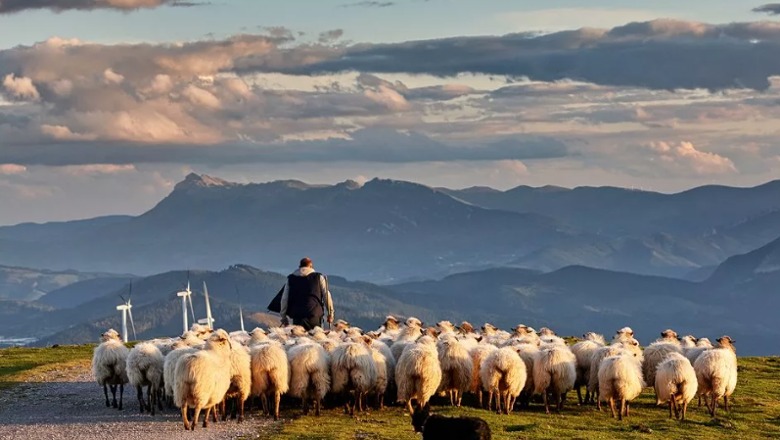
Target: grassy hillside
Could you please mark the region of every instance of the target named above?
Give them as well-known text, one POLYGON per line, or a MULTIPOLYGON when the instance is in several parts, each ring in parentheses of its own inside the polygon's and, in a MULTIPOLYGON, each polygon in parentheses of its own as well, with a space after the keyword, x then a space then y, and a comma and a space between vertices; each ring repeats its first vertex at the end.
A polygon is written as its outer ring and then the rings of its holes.
MULTIPOLYGON (((716 420, 712 420, 703 409, 692 405, 685 423, 669 420, 667 410, 655 406, 652 392, 648 390, 632 405, 630 418, 622 422, 611 419, 607 411, 599 413, 592 407, 576 407, 576 395, 570 394, 568 403, 561 414, 546 415, 539 404, 533 404, 530 410, 515 411, 511 416, 497 416, 491 412, 469 408, 452 409, 435 400, 434 411, 446 415, 465 415, 483 418, 489 423, 495 439, 558 439, 562 438, 595 439, 627 438, 632 439, 664 438, 671 439, 705 438, 710 439, 749 439, 780 438, 780 393, 776 378, 780 376, 780 357, 739 358, 739 382, 733 400, 733 411, 729 414, 721 412, 716 420)), ((296 402, 283 408, 283 422, 272 425, 270 432, 265 430, 255 438, 287 440, 302 439, 344 440, 349 439, 401 439, 416 440, 421 437, 413 433, 409 418, 397 407, 364 413, 352 418, 344 415, 340 408, 326 410, 320 418, 302 416, 296 402)), ((15 382, 35 379, 37 373, 61 368, 67 365, 81 364, 87 369, 93 345, 81 345, 42 349, 18 348, 0 350, 0 386, 11 386, 15 382)))

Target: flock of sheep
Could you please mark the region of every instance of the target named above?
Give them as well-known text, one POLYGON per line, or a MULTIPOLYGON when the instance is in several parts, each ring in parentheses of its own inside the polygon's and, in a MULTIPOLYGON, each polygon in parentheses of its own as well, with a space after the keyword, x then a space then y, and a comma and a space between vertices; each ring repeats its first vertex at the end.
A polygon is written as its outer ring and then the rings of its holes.
POLYGON ((508 415, 517 404, 526 408, 534 396, 541 396, 546 411, 562 409, 567 392, 576 389, 579 404, 608 402, 614 418, 629 416, 629 404, 647 386, 654 386, 658 405, 668 405, 670 417, 685 418, 687 406, 694 397, 703 398, 710 414, 714 417, 719 398, 723 398, 726 412, 737 381, 737 363, 733 339, 721 336, 714 347, 707 338, 682 337, 670 329, 663 332, 660 339, 642 349, 629 327, 618 330, 609 344, 601 335, 586 332, 584 339, 570 346, 547 327, 537 331, 521 324, 508 333, 486 323, 478 332, 467 321, 456 327, 446 320, 427 328, 413 316, 401 323, 391 315, 377 331, 365 332, 340 320, 328 332, 318 327, 308 332, 299 326, 275 327, 266 332, 258 327, 251 332, 214 331, 197 324, 180 337, 142 342, 128 350, 112 328, 102 335, 102 343, 95 349, 92 367, 97 382, 103 386, 107 406, 122 408, 123 387, 127 383, 136 388, 141 412, 154 413, 166 400, 180 408, 185 429, 194 429, 204 409, 203 427, 208 425, 209 415, 216 422, 219 414, 225 421, 229 403, 239 422, 244 418, 244 404, 250 396, 260 397, 264 413, 279 419, 279 401, 284 393, 301 400, 306 415, 311 405, 318 416, 324 398, 341 399, 348 414, 363 410, 371 397, 381 410, 386 396, 405 405, 411 413, 426 407, 434 394, 448 396, 451 404, 459 407, 464 392, 475 394, 479 405, 508 415), (108 388, 112 391, 113 401, 109 401, 108 388))

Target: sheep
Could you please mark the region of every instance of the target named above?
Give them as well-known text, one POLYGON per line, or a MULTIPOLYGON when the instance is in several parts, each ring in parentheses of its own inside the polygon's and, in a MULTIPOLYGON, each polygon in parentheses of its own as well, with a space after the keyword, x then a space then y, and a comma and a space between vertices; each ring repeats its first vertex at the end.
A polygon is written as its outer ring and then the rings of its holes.
POLYGON ((420 338, 418 342, 412 343, 400 356, 396 364, 395 379, 397 387, 397 401, 406 404, 409 414, 413 414, 412 399, 417 402, 418 407, 424 407, 436 392, 441 381, 442 374, 435 342, 430 337, 426 336, 420 338))
POLYGON ((370 347, 371 339, 368 335, 343 343, 334 350, 330 358, 330 363, 332 379, 331 390, 334 394, 351 394, 353 398, 345 404, 345 414, 354 415, 355 409, 362 413, 365 395, 373 389, 376 381, 376 368, 370 347))
POLYGON ((231 380, 230 385, 221 404, 222 420, 227 420, 226 403, 229 399, 234 399, 236 404, 233 409, 233 413, 232 417, 235 418, 237 409, 239 423, 244 420, 244 409, 245 403, 250 394, 252 382, 251 375, 251 358, 248 349, 238 343, 232 343, 230 354, 230 368, 231 380))
POLYGON ((655 373, 657 365, 667 357, 667 355, 674 352, 682 354, 682 349, 676 332, 670 329, 668 329, 661 333, 662 338, 652 343, 645 349, 643 354, 644 358, 642 365, 643 375, 645 382, 650 385, 655 384, 655 373))
POLYGON ((268 343, 270 339, 269 338, 264 330, 258 327, 254 328, 249 334, 249 339, 246 344, 251 347, 262 344, 268 343))
POLYGON ((209 339, 213 331, 206 325, 195 323, 191 325, 190 331, 192 332, 199 338, 204 341, 209 339))
POLYGON ((236 343, 242 345, 247 345, 251 337, 249 333, 243 330, 234 331, 229 333, 231 340, 236 343))
POLYGON ((289 388, 290 371, 286 352, 279 343, 274 342, 256 346, 251 349, 251 395, 260 396, 264 414, 270 414, 268 406, 268 397, 272 394, 274 401, 273 419, 278 420, 281 395, 286 394, 289 388))
POLYGON ((457 329, 461 334, 466 335, 475 335, 474 330, 475 330, 472 324, 467 321, 463 321, 457 328, 457 329))
POLYGON ((184 342, 187 346, 192 347, 201 347, 205 344, 205 340, 201 339, 195 332, 191 331, 186 331, 181 335, 179 339, 184 342))
POLYGON ((548 392, 552 394, 555 400, 557 412, 562 410, 563 404, 567 392, 573 388, 576 380, 576 368, 577 362, 575 356, 568 347, 563 347, 556 345, 552 345, 541 349, 534 363, 533 374, 534 385, 536 394, 542 394, 546 413, 549 414, 548 392))
POLYGON ((620 420, 629 416, 629 402, 639 396, 645 386, 642 374, 640 358, 625 351, 620 354, 608 357, 601 362, 598 373, 599 391, 599 401, 609 401, 613 419, 616 411, 615 402, 620 400, 620 411, 616 417, 620 420))
POLYGON ((384 398, 388 391, 394 389, 395 360, 389 347, 381 341, 375 339, 371 343, 372 354, 377 370, 377 376, 373 392, 377 395, 379 409, 383 409, 384 405, 384 398))
POLYGON ((123 409, 123 398, 124 384, 128 382, 126 370, 126 362, 129 351, 122 341, 119 334, 113 329, 109 329, 101 335, 102 343, 94 349, 92 363, 92 372, 98 384, 103 387, 106 403, 106 408, 112 406, 121 410, 123 409), (110 404, 108 394, 108 387, 110 387, 112 393, 113 399, 110 404), (119 387, 120 397, 118 405, 116 398, 117 384, 119 387))
POLYGON ((415 342, 422 334, 422 323, 417 318, 411 317, 406 320, 405 325, 398 334, 395 341, 391 346, 391 351, 397 364, 402 354, 407 345, 415 342))
POLYGON ((451 334, 453 334, 454 336, 456 328, 450 321, 441 321, 436 324, 436 328, 441 336, 451 334))
POLYGON ((689 402, 696 396, 698 384, 695 371, 688 358, 678 353, 670 353, 657 367, 655 381, 655 388, 657 403, 659 405, 669 402, 669 417, 681 418, 684 422, 689 402))
POLYGON ((176 364, 181 357, 187 354, 196 352, 199 349, 188 346, 186 340, 181 340, 174 343, 172 347, 172 351, 165 355, 163 367, 163 379, 165 395, 172 401, 174 393, 175 373, 176 364))
POLYGON ((635 356, 641 359, 642 351, 638 341, 632 338, 630 339, 624 339, 607 346, 598 349, 592 353, 590 370, 589 372, 590 376, 588 382, 588 391, 596 401, 598 409, 601 410, 601 401, 598 397, 599 391, 599 383, 598 374, 600 365, 603 359, 608 357, 617 355, 626 350, 630 352, 635 356))
POLYGON ((329 371, 329 356, 322 346, 313 342, 307 342, 296 345, 289 349, 288 356, 291 374, 289 393, 294 397, 302 399, 304 416, 308 414, 310 401, 314 400, 315 416, 320 416, 321 402, 331 386, 331 377, 329 371))
POLYGON ((497 350, 496 346, 485 343, 483 344, 479 344, 468 351, 472 362, 472 372, 469 390, 472 393, 477 395, 479 408, 483 408, 483 390, 480 372, 481 362, 493 352, 497 350))
POLYGON ((512 347, 519 355, 524 362, 528 373, 525 385, 519 397, 521 406, 527 408, 530 404, 530 400, 534 394, 535 388, 533 373, 534 364, 539 353, 539 348, 536 344, 524 343, 517 344, 514 344, 512 347))
POLYGON ((230 354, 233 347, 227 331, 220 329, 210 335, 205 345, 204 349, 182 356, 176 364, 175 372, 174 399, 176 406, 180 407, 185 430, 194 430, 202 410, 206 409, 202 427, 207 428, 209 415, 224 398, 231 384, 231 365, 230 354), (191 423, 188 419, 187 412, 189 407, 194 407, 194 415, 191 423))
POLYGON ((454 330, 438 342, 437 346, 440 364, 442 372, 442 378, 439 389, 449 394, 451 406, 461 407, 462 394, 469 389, 473 368, 471 358, 468 351, 463 344, 454 337, 454 330))
POLYGON ((385 319, 384 323, 378 330, 379 336, 379 340, 384 343, 390 347, 393 343, 397 337, 400 332, 400 328, 398 319, 391 315, 388 315, 385 319))
POLYGON ((629 327, 624 327, 618 330, 613 338, 613 342, 619 342, 625 340, 630 340, 634 339, 634 331, 629 327))
POLYGON ((583 401, 580 388, 585 385, 586 389, 585 402, 589 402, 591 397, 587 389, 587 385, 590 377, 590 370, 593 353, 600 348, 604 347, 606 344, 603 336, 592 332, 588 332, 583 335, 584 340, 575 343, 570 349, 575 356, 577 361, 577 377, 574 386, 576 390, 579 404, 582 405, 583 401))
POLYGON ((488 410, 490 408, 494 394, 496 399, 496 413, 501 414, 503 405, 503 414, 509 414, 512 410, 516 399, 524 388, 528 376, 525 364, 513 347, 504 347, 490 353, 482 362, 480 366, 480 375, 483 388, 488 391, 488 410))
POLYGON ((426 406, 415 411, 412 416, 412 422, 415 432, 422 433, 423 440, 448 440, 452 439, 473 440, 491 440, 491 432, 488 424, 483 419, 472 417, 447 417, 430 414, 430 405, 426 406))
POLYGON ((693 364, 700 355, 704 352, 714 347, 708 338, 701 338, 696 341, 695 347, 683 348, 683 353, 689 361, 693 364))
POLYGON ((130 384, 136 388, 141 414, 145 409, 149 411, 151 415, 155 415, 155 402, 162 411, 162 406, 158 400, 158 392, 162 389, 163 385, 164 358, 161 352, 155 344, 144 342, 135 346, 129 353, 127 359, 127 374, 130 384), (147 401, 144 403, 143 392, 143 386, 147 386, 147 401))
POLYGON ((729 398, 736 388, 738 371, 737 364, 736 350, 734 346, 735 341, 728 336, 723 336, 717 339, 718 346, 702 353, 696 360, 694 364, 698 386, 697 394, 704 397, 711 416, 715 417, 718 398, 723 397, 725 410, 729 412, 729 398), (709 402, 706 401, 709 396, 709 402))

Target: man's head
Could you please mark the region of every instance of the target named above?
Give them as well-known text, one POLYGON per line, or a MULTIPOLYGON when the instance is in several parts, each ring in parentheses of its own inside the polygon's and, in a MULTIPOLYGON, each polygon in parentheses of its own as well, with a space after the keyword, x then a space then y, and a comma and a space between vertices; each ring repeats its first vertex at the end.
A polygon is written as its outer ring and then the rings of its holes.
POLYGON ((307 257, 305 257, 301 259, 299 265, 300 268, 308 267, 312 267, 313 265, 313 263, 311 259, 307 257))

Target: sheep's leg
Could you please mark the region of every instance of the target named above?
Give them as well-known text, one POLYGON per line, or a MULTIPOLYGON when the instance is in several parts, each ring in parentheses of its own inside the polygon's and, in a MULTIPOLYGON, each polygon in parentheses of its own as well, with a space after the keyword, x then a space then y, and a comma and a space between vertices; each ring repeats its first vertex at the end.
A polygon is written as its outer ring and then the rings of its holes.
POLYGON ((490 390, 488 393, 488 399, 487 406, 487 410, 491 410, 492 408, 493 394, 493 390, 490 390))
POLYGON ((120 398, 118 408, 120 410, 124 409, 123 408, 123 400, 124 384, 120 384, 119 386, 120 398))
POLYGON ((717 395, 713 395, 711 401, 712 406, 711 409, 711 415, 714 419, 715 418, 716 412, 717 403, 718 399, 717 395))
POLYGON ((724 397, 724 408, 727 413, 729 412, 729 397, 730 396, 726 395, 724 397))
POLYGON ((379 405, 379 410, 383 410, 384 408, 384 393, 380 393, 378 397, 379 405))
POLYGON ((268 415, 270 414, 268 406, 268 400, 266 394, 261 394, 260 399, 261 400, 262 412, 263 415, 268 415))
POLYGON ((149 409, 152 416, 156 415, 155 414, 155 405, 157 404, 156 399, 157 395, 157 391, 156 387, 155 387, 150 384, 148 387, 147 392, 150 404, 149 405, 149 409))
POLYGON ((681 420, 684 421, 686 416, 688 403, 687 401, 683 401, 682 406, 682 415, 681 420))
POLYGON ((116 397, 117 385, 111 385, 110 387, 112 394, 112 406, 113 408, 117 408, 118 406, 116 397))
POLYGON ((181 408, 181 412, 185 430, 189 430, 190 426, 187 413, 188 411, 187 405, 188 404, 184 403, 181 408))
POLYGON ((140 413, 143 413, 145 405, 143 395, 143 390, 142 386, 138 385, 140 386, 136 386, 137 393, 137 397, 139 402, 140 408, 140 413))
POLYGON ((219 404, 218 404, 220 408, 222 419, 222 421, 226 421, 228 416, 227 411, 227 407, 226 409, 228 399, 223 399, 221 403, 219 404))
POLYGON ((600 397, 599 395, 596 399, 597 406, 597 410, 600 412, 602 409, 602 404, 601 406, 602 399, 601 401, 600 397))
POLYGON ((563 403, 565 400, 565 395, 563 395, 559 393, 555 393, 556 401, 556 411, 559 412, 561 411, 563 407, 563 403))
POLYGON ((274 415, 274 421, 279 420, 279 412, 280 398, 281 394, 278 390, 275 393, 275 399, 274 406, 275 404, 274 415))
POLYGON ((627 401, 625 403, 625 415, 627 418, 630 414, 630 403, 631 402, 627 401))
POLYGON ((672 419, 673 417, 673 415, 674 399, 670 399, 669 402, 669 418, 672 419))
POLYGON ((612 416, 612 418, 615 418, 616 416, 616 411, 614 397, 610 397, 609 399, 609 403, 612 416))
POLYGON ((237 421, 240 423, 244 421, 244 414, 245 400, 242 400, 241 397, 238 397, 238 401, 237 403, 239 407, 238 406, 238 411, 239 413, 237 421))
POLYGON ((482 390, 479 390, 476 392, 478 400, 478 404, 480 408, 484 408, 483 405, 483 394, 482 390))
POLYGON ((164 387, 160 388, 157 388, 156 392, 158 405, 158 408, 161 412, 163 409, 163 404, 165 393, 164 387))
POLYGON ((464 392, 459 390, 458 392, 457 390, 457 407, 461 407, 463 393, 464 392))
POLYGON ((507 391, 506 394, 504 402, 504 412, 507 416, 511 413, 512 409, 510 404, 511 400, 511 395, 507 391))
POLYGON ((503 393, 500 390, 496 395, 495 397, 496 411, 497 415, 502 413, 502 401, 504 397, 503 393))
MULTIPOLYGON (((212 418, 214 423, 218 423, 219 414, 220 408, 220 404, 218 404, 211 407, 211 412, 212 418)), ((224 404, 224 400, 221 402, 223 406, 224 404)))
MULTIPOLYGON (((191 423, 190 424, 190 430, 194 431, 196 426, 198 423, 198 421, 202 408, 201 406, 196 406, 194 410, 193 419, 191 423)), ((205 422, 204 427, 208 426, 205 422)))
POLYGON ((618 418, 618 420, 622 421, 623 419, 623 417, 626 411, 626 403, 625 398, 621 397, 620 404, 620 412, 618 418))
POLYGON ((304 415, 308 415, 309 408, 307 407, 309 406, 308 401, 308 396, 304 396, 303 399, 303 413, 304 415))
POLYGON ((406 401, 407 407, 407 409, 410 415, 410 416, 414 413, 411 401, 411 399, 410 399, 406 401))
POLYGON ((110 404, 108 396, 108 385, 104 383, 103 387, 105 398, 106 403, 106 407, 110 407, 110 404))
POLYGON ((549 404, 548 399, 548 395, 547 390, 544 390, 543 393, 543 398, 546 414, 550 414, 549 404))
POLYGON ((583 399, 581 393, 581 387, 577 386, 576 389, 578 401, 578 405, 580 405, 580 407, 583 403, 583 399))
POLYGON ((321 400, 319 396, 318 395, 315 399, 315 416, 319 417, 320 416, 321 404, 321 400))
POLYGON ((210 415, 214 416, 214 413, 216 409, 216 405, 206 408, 202 425, 203 428, 207 428, 209 424, 208 420, 210 415))

